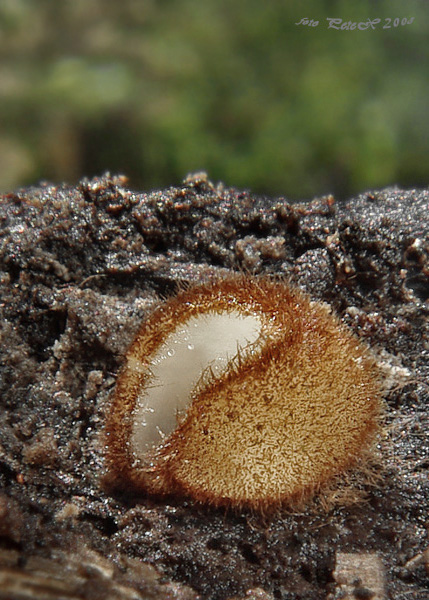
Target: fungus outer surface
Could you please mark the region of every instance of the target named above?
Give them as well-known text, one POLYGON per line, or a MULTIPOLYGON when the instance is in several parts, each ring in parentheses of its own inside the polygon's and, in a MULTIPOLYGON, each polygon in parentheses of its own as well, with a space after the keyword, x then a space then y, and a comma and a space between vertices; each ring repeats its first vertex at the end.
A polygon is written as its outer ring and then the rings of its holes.
POLYGON ((311 301, 308 296, 280 281, 239 275, 186 289, 159 306, 144 322, 127 354, 125 364, 119 376, 107 422, 107 461, 115 485, 152 495, 187 495, 199 501, 219 505, 260 509, 300 503, 329 482, 369 456, 378 430, 382 398, 379 370, 366 348, 324 305, 311 301))

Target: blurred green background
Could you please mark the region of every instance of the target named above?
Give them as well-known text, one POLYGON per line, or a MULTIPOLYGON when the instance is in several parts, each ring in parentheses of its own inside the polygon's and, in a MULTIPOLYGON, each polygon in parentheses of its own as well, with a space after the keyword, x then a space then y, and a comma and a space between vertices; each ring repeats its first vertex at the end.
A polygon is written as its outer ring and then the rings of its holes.
POLYGON ((427 185, 429 149, 428 100, 428 8, 423 0, 322 1, 200 0, 1 0, 0 9, 0 191, 44 180, 75 182, 82 176, 95 176, 107 171, 128 175, 131 188, 146 190, 180 183, 189 171, 206 170, 212 180, 274 196, 279 194, 296 199, 330 192, 341 198, 363 190, 397 183, 406 187, 427 185), (376 29, 347 31, 328 29, 327 16, 355 21, 382 18, 376 29), (320 20, 317 27, 295 25, 304 17, 320 20), (415 18, 411 24, 394 26, 394 18, 415 18))

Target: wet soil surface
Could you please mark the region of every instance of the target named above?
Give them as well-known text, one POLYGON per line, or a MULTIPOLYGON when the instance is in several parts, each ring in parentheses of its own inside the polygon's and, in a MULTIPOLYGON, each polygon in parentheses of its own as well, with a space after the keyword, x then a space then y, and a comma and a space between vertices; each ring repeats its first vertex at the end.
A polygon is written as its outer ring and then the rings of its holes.
POLYGON ((3 196, 0 205, 0 354, 0 598, 137 598, 196 598, 220 600, 231 598, 322 599, 338 597, 334 571, 338 553, 376 554, 384 565, 387 596, 396 600, 428 599, 429 414, 428 399, 429 193, 424 190, 405 191, 394 188, 364 194, 340 204, 330 196, 292 205, 284 198, 260 198, 248 192, 213 184, 202 175, 188 178, 180 187, 148 193, 131 192, 122 176, 85 180, 75 187, 43 185, 3 196), (384 469, 379 485, 367 488, 365 502, 324 512, 308 508, 295 515, 283 510, 271 516, 212 509, 176 497, 164 502, 109 493, 104 487, 103 424, 118 370, 143 317, 185 282, 196 282, 238 271, 285 276, 312 296, 327 303, 376 354, 392 377, 386 400, 386 427, 379 444, 384 469))

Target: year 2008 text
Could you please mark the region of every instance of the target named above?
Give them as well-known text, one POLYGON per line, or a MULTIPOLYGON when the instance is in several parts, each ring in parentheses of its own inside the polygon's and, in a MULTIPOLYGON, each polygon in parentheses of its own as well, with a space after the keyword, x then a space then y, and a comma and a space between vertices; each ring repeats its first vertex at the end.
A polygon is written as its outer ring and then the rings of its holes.
MULTIPOLYGON (((402 26, 409 25, 414 22, 414 17, 408 18, 394 18, 394 19, 386 17, 383 21, 380 18, 370 19, 361 22, 345 21, 339 18, 327 18, 328 26, 326 27, 339 30, 360 30, 375 29, 379 26, 385 29, 402 26)), ((306 18, 302 18, 296 25, 315 27, 319 26, 319 21, 306 18)))

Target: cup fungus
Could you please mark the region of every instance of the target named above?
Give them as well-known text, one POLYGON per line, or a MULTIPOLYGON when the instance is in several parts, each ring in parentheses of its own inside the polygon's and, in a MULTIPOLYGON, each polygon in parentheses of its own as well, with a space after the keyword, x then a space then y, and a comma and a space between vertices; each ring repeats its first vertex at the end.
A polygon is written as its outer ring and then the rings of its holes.
POLYGON ((381 388, 378 370, 368 351, 347 328, 322 305, 281 281, 237 275, 203 285, 192 286, 160 305, 143 324, 127 354, 125 364, 119 376, 107 422, 107 458, 110 474, 116 484, 140 493, 162 496, 176 494, 189 496, 198 501, 232 507, 246 507, 263 510, 280 505, 296 505, 368 455, 378 429, 381 400, 381 388))

